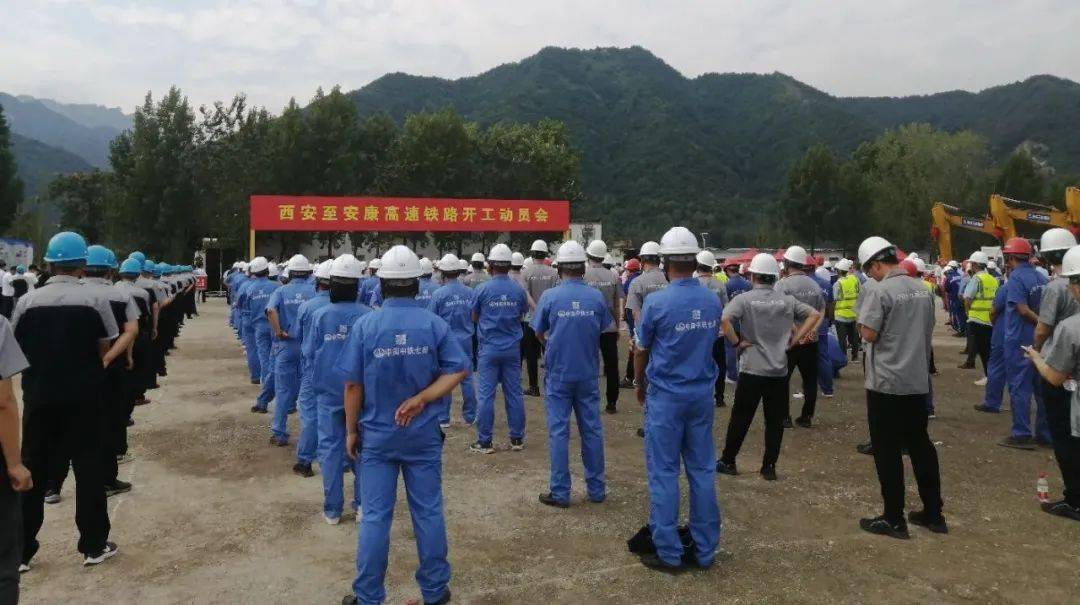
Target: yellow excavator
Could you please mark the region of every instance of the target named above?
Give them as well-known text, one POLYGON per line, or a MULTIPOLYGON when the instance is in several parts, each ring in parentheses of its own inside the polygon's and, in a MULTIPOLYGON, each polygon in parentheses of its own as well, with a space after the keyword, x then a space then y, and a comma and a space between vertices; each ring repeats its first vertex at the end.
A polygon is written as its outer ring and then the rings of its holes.
POLYGON ((1005 232, 991 215, 979 217, 962 214, 958 208, 939 202, 935 202, 931 209, 933 224, 931 231, 931 236, 938 244, 940 258, 946 261, 953 260, 951 227, 957 227, 986 234, 999 242, 1003 241, 1005 232))

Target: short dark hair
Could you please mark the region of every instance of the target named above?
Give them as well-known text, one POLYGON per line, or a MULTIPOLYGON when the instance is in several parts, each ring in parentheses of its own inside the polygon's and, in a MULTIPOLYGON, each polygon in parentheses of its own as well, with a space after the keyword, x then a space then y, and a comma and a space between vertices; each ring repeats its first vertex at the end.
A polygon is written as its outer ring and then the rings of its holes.
POLYGON ((419 279, 412 279, 407 281, 401 280, 393 280, 381 279, 380 281, 384 300, 385 298, 415 298, 419 292, 419 279))
POLYGON ((679 271, 688 272, 693 271, 697 266, 696 260, 677 260, 669 259, 667 262, 667 266, 674 269, 678 269, 679 271))
POLYGON ((539 251, 531 251, 530 254, 533 259, 540 260, 547 258, 548 254, 547 252, 539 251))
POLYGON ((1042 252, 1041 254, 1043 258, 1048 264, 1055 265, 1061 264, 1064 256, 1067 250, 1051 250, 1042 252))
POLYGON ((585 272, 585 263, 560 263, 558 270, 560 275, 565 275, 571 277, 582 277, 585 272))
POLYGON ((770 285, 774 284, 777 280, 777 276, 773 275, 766 274, 752 273, 752 277, 756 278, 759 282, 766 285, 770 285))
POLYGON ((108 267, 92 266, 94 267, 88 266, 85 271, 86 276, 90 277, 101 278, 108 276, 109 269, 108 267))

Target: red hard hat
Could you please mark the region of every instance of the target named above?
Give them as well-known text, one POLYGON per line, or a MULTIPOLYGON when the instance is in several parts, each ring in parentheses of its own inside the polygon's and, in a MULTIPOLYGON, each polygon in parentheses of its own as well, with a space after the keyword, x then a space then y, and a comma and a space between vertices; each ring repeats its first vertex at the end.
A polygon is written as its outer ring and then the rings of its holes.
POLYGON ((640 270, 640 264, 639 260, 635 258, 632 258, 625 262, 625 268, 629 271, 636 271, 640 270))
POLYGON ((1028 240, 1020 237, 1014 237, 1007 240, 1001 250, 1002 254, 1008 254, 1025 255, 1029 256, 1033 254, 1032 246, 1028 240))
POLYGON ((905 270, 907 274, 911 277, 918 277, 919 273, 917 268, 913 261, 908 260, 904 260, 899 263, 899 267, 905 270))

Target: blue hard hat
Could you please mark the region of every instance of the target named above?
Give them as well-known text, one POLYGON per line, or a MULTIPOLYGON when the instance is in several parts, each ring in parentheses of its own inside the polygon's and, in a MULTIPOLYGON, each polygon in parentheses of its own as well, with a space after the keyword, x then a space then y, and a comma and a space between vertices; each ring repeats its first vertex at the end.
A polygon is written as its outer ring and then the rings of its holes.
POLYGON ((77 233, 66 231, 55 234, 49 241, 44 258, 46 262, 59 264, 80 263, 87 259, 87 245, 85 239, 77 233))
POLYGON ((160 277, 163 273, 163 269, 164 265, 160 263, 150 266, 149 271, 156 277, 160 277))
POLYGON ((143 264, 142 270, 147 273, 151 273, 156 270, 156 264, 151 260, 146 260, 143 264))
POLYGON ((117 264, 116 256, 112 250, 100 245, 90 245, 87 250, 87 266, 99 267, 116 268, 117 264))
POLYGON ((141 264, 146 262, 146 255, 140 251, 134 251, 129 254, 128 258, 138 260, 141 264))
POLYGON ((26 267, 23 265, 17 265, 16 269, 16 273, 19 274, 24 274, 26 271, 26 267))
POLYGON ((119 271, 120 275, 131 274, 136 275, 142 272, 143 263, 136 258, 129 258, 120 264, 119 271))

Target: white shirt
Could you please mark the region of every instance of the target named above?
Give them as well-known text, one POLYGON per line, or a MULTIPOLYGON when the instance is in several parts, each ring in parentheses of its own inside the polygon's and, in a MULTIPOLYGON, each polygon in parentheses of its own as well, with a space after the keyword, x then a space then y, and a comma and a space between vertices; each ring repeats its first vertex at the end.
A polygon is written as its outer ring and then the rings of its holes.
POLYGON ((14 297, 14 290, 12 284, 13 275, 5 270, 0 280, 0 295, 8 297, 14 297))

